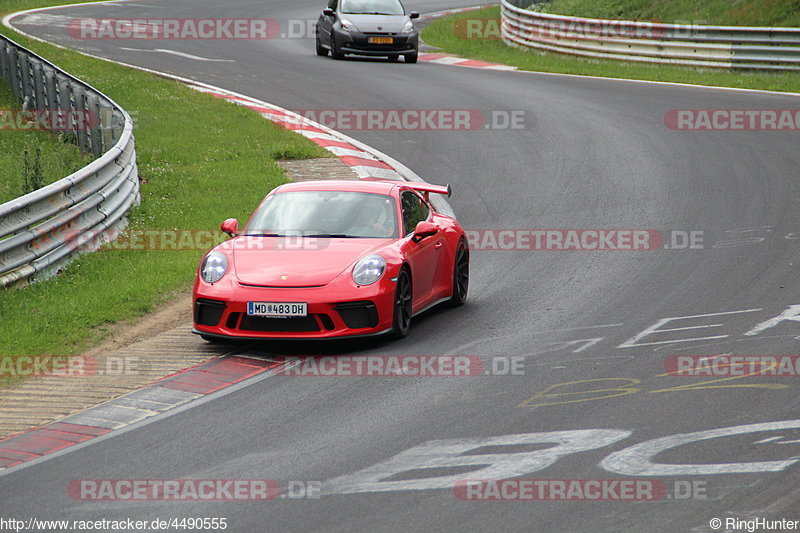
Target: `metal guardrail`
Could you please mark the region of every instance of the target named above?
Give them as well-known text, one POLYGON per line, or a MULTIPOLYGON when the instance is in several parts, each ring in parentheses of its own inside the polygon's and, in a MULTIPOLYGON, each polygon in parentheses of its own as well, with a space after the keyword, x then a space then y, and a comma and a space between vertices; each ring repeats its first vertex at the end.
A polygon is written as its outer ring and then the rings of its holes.
POLYGON ((501 31, 503 40, 508 44, 586 57, 706 67, 777 70, 800 70, 800 28, 687 25, 571 17, 531 11, 522 7, 531 5, 531 0, 502 0, 501 13, 501 31))
POLYGON ((66 133, 74 138, 79 148, 98 157, 93 162, 67 177, 9 202, 0 205, 0 286, 8 287, 42 279, 53 274, 89 243, 97 243, 109 229, 118 229, 127 224, 126 215, 131 207, 139 202, 139 185, 132 120, 126 111, 102 93, 4 36, 0 35, 0 77, 9 83, 14 94, 22 103, 23 109, 94 117, 96 124, 84 128, 77 123, 66 133))

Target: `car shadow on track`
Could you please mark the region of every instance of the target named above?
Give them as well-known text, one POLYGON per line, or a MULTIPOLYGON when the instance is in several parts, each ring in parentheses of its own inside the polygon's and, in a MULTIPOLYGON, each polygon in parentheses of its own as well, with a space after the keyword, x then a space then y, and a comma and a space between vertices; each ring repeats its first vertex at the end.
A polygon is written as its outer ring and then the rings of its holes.
MULTIPOLYGON (((401 339, 393 339, 386 335, 381 336, 349 339, 297 340, 284 341, 278 340, 250 341, 222 341, 216 342, 220 347, 228 349, 234 355, 274 359, 282 357, 323 356, 346 356, 360 354, 381 355, 396 354, 408 351, 409 347, 418 346, 420 341, 423 337, 423 326, 432 320, 436 320, 437 315, 447 313, 452 310, 440 305, 414 317, 412 321, 412 327, 408 337, 401 339)), ((412 349, 413 355, 435 355, 433 354, 424 354, 412 349)))

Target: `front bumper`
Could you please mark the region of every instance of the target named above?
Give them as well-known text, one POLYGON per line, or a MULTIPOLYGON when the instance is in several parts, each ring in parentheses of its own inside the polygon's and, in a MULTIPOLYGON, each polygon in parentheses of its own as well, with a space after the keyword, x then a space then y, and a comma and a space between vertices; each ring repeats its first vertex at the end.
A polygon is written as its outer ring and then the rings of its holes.
POLYGON ((411 53, 416 53, 418 50, 419 36, 416 30, 409 34, 394 34, 388 35, 357 32, 346 32, 335 28, 333 34, 336 42, 338 50, 344 53, 369 56, 398 56, 411 53), (390 37, 394 40, 392 44, 374 44, 369 42, 369 37, 390 37))
POLYGON ((333 338, 378 335, 391 332, 393 321, 395 283, 386 276, 371 286, 337 288, 333 287, 282 288, 244 286, 235 282, 211 285, 200 282, 195 286, 194 301, 194 333, 211 337, 233 339, 329 339, 333 338), (260 302, 307 302, 308 313, 307 317, 275 318, 247 316, 247 305, 249 301, 260 302))

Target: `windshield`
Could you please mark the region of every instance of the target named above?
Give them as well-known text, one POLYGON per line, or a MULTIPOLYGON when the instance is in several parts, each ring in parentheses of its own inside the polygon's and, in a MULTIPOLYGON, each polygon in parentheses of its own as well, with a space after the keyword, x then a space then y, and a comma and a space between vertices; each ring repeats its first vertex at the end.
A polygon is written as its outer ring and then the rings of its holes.
POLYGON ((343 0, 342 7, 342 13, 351 14, 373 14, 396 15, 404 15, 404 11, 403 7, 398 0, 343 0))
POLYGON ((268 198, 254 215, 243 233, 249 236, 289 236, 367 238, 384 238, 397 237, 396 213, 394 199, 387 195, 368 193, 332 191, 294 191, 274 194, 268 198))

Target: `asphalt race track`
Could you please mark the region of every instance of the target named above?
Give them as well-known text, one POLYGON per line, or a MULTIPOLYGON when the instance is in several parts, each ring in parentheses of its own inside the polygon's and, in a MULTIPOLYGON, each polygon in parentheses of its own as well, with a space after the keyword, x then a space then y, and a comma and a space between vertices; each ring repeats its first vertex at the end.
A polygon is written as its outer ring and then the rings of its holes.
MULTIPOLYGON (((399 160, 432 183, 452 183, 451 205, 468 230, 602 229, 659 231, 666 243, 651 251, 473 250, 470 298, 465 308, 432 311, 413 320, 411 336, 403 340, 278 347, 282 353, 372 355, 477 355, 498 375, 514 357, 523 370, 515 374, 451 378, 363 377, 275 377, 253 380, 227 394, 0 477, 2 507, 17 516, 58 519, 228 517, 230 531, 375 531, 708 532, 711 518, 800 519, 800 379, 751 375, 731 380, 663 375, 670 357, 692 355, 797 355, 800 325, 787 310, 800 303, 800 144, 797 132, 672 131, 663 119, 673 109, 800 109, 800 100, 792 96, 453 67, 422 62, 412 65, 375 60, 336 60, 315 56, 313 39, 128 41, 72 39, 65 27, 72 18, 273 18, 283 22, 315 20, 324 2, 317 0, 144 0, 72 7, 16 18, 14 26, 41 38, 90 53, 206 82, 291 109, 471 109, 493 118, 523 112, 522 129, 479 128, 473 131, 343 131, 399 160), (278 498, 267 502, 81 502, 69 497, 66 486, 76 479, 176 479, 277 479, 283 488, 293 481, 323 484, 319 499, 278 498), (451 487, 452 479, 657 480, 667 492, 659 501, 462 501, 451 487), (690 231, 703 238, 693 247, 680 246, 690 231)), ((407 7, 426 13, 467 4, 462 1, 405 1, 407 7)), ((273 347, 252 347, 247 354, 272 353, 273 347)))

